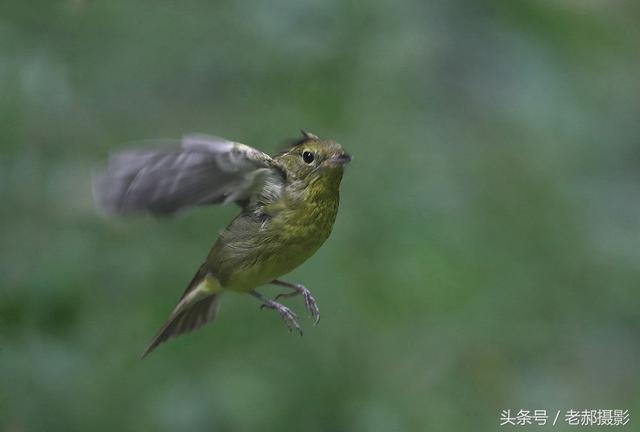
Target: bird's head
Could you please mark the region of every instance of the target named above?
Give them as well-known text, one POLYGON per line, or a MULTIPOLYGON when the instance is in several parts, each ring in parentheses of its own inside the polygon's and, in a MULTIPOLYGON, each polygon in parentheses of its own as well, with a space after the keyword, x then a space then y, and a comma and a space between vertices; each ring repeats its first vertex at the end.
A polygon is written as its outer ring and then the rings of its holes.
POLYGON ((351 156, 344 151, 341 145, 332 140, 323 140, 308 132, 302 131, 303 137, 295 142, 287 149, 278 155, 276 159, 286 170, 288 174, 308 184, 318 179, 333 180, 339 182, 342 176, 344 165, 351 161, 351 156))

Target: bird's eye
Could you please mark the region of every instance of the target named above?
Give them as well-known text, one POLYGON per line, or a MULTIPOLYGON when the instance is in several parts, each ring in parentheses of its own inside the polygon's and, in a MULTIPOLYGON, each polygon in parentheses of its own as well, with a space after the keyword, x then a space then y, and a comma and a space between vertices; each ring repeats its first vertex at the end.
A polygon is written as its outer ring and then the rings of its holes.
POLYGON ((308 164, 311 164, 314 160, 314 154, 310 151, 304 151, 302 154, 303 161, 308 164))

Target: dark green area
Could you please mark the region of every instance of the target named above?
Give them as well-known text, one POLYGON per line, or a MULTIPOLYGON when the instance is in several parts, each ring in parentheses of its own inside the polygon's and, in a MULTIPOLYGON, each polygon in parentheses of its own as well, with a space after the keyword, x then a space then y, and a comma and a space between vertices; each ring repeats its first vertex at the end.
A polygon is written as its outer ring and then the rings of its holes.
MULTIPOLYGON (((640 77, 640 8, 636 2, 599 0, 295 2, 229 1, 138 2, 126 0, 6 1, 0 7, 0 423, 2 431, 346 431, 379 432, 528 430, 498 427, 501 409, 630 409, 632 429, 640 423, 640 77), (285 279, 306 284, 318 298, 323 320, 313 328, 298 299, 291 301, 306 332, 303 338, 288 334, 275 313, 259 310, 255 298, 226 295, 216 324, 163 346, 143 362, 137 358, 174 304, 221 230, 237 211, 232 207, 202 209, 170 220, 107 220, 95 213, 89 179, 110 153, 146 138, 173 138, 194 131, 224 136, 274 153, 301 128, 339 141, 355 157, 343 180, 341 208, 331 240, 310 260, 285 279)), ((576 430, 562 425, 531 430, 576 430)))

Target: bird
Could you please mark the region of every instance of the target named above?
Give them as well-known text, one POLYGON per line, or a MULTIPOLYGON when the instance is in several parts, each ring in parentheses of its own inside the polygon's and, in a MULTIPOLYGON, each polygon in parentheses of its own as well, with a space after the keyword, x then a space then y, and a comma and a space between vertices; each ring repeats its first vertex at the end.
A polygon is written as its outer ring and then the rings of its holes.
POLYGON ((339 206, 339 190, 345 166, 353 159, 336 141, 319 137, 303 130, 302 137, 295 140, 282 151, 272 156, 245 144, 210 135, 194 134, 183 136, 179 148, 130 150, 111 155, 105 169, 93 178, 93 193, 97 205, 107 216, 126 216, 134 214, 150 214, 156 216, 169 216, 197 206, 236 203, 241 211, 220 234, 169 316, 142 353, 142 359, 164 342, 202 327, 216 318, 221 295, 230 291, 252 295, 261 302, 261 309, 269 309, 277 312, 289 330, 303 335, 296 313, 277 300, 299 295, 303 297, 306 309, 316 325, 320 318, 320 310, 312 293, 303 284, 286 282, 280 278, 299 266, 314 254, 331 234, 339 206), (257 288, 271 284, 289 290, 271 298, 259 292, 257 288))

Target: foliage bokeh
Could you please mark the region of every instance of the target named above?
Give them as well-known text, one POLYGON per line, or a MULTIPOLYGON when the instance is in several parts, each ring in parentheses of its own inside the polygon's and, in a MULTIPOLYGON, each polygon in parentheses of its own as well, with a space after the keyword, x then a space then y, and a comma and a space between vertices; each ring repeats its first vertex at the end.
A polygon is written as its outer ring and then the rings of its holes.
MULTIPOLYGON (((636 3, 584 0, 347 2, 223 1, 152 2, 67 0, 4 3, 0 8, 0 231, 0 431, 87 430, 351 431, 496 430, 501 409, 623 408, 640 413, 640 315, 640 127, 640 8, 636 3), (309 261, 286 278, 311 287, 323 311, 319 327, 303 318, 304 338, 289 335, 274 313, 260 312, 254 298, 226 295, 216 324, 166 345, 143 362, 137 358, 206 254, 215 237, 237 211, 231 207, 202 209, 170 220, 106 220, 94 210, 89 179, 110 153, 141 139, 172 137, 195 131, 225 136, 274 153, 301 128, 339 140, 355 158, 343 180, 341 209, 331 240, 309 261)), ((302 303, 291 301, 302 316, 302 303)))

